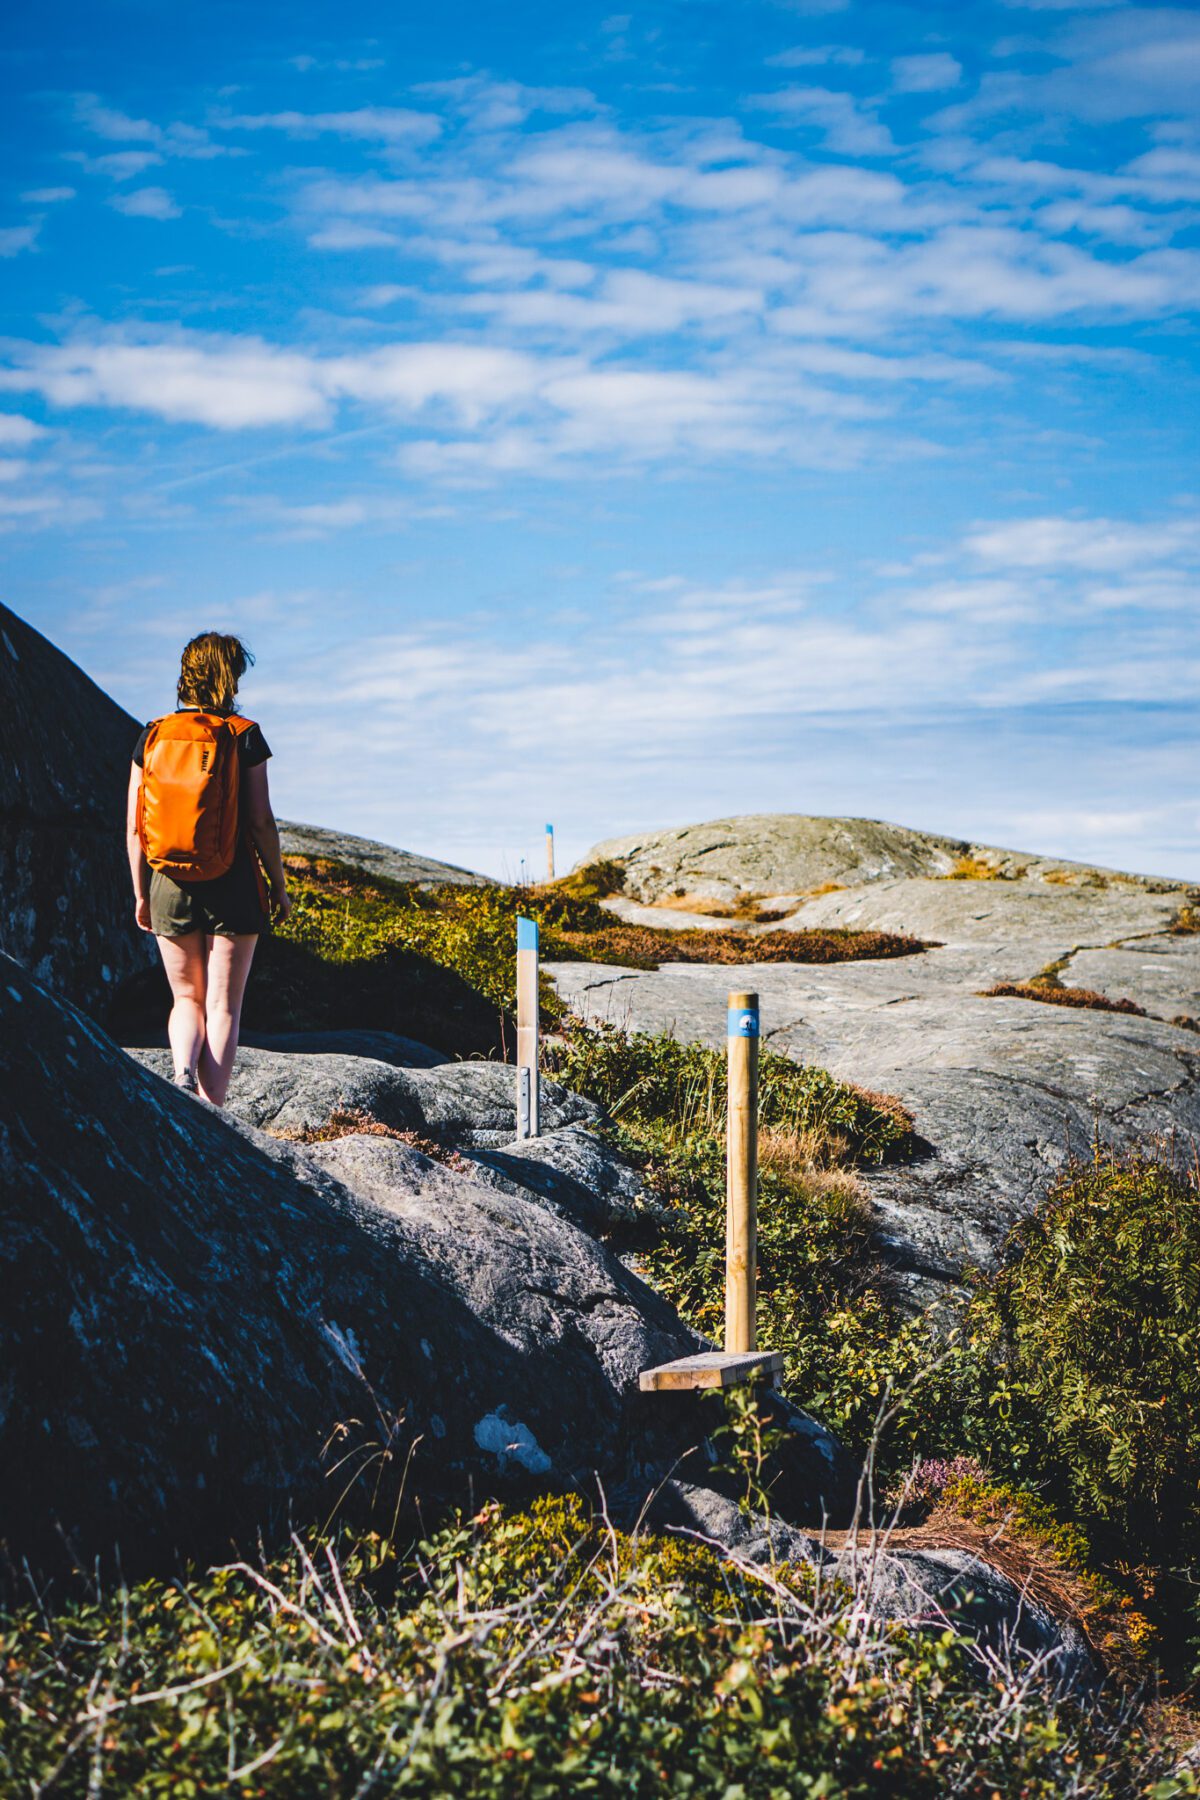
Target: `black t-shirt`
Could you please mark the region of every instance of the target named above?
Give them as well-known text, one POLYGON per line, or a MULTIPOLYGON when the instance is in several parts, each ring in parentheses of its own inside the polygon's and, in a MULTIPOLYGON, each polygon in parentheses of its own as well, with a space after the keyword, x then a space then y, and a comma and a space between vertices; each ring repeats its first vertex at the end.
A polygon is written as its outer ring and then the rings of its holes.
MULTIPOLYGON (((236 739, 241 770, 257 766, 269 759, 272 754, 259 725, 255 723, 239 734, 236 739)), ((134 748, 132 761, 139 767, 144 767, 144 756, 146 741, 151 727, 155 721, 150 721, 142 731, 134 748)), ((201 710, 196 708, 180 708, 179 711, 201 710)))

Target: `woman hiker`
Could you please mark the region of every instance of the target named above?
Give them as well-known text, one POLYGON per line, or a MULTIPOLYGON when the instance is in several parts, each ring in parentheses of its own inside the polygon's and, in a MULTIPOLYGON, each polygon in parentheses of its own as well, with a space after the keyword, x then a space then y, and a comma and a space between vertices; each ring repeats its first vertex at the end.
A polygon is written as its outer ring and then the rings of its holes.
POLYGON ((177 1085, 220 1106, 224 1102, 236 1052, 243 995, 259 934, 291 911, 277 828, 269 797, 266 763, 271 754, 259 726, 236 712, 237 685, 253 658, 237 637, 211 632, 192 638, 183 651, 175 712, 146 725, 134 749, 127 808, 127 840, 139 928, 154 932, 174 1000, 167 1026, 177 1085))

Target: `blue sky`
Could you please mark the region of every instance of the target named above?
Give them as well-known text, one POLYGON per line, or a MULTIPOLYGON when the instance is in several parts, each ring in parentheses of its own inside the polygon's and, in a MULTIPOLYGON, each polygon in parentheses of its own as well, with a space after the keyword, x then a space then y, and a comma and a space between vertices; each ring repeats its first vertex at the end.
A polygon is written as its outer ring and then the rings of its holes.
POLYGON ((1 60, 5 187, 0 226, 0 537, 5 597, 142 718, 168 708, 181 641, 207 626, 241 631, 259 657, 243 698, 276 749, 271 779, 279 811, 511 874, 550 818, 566 856, 616 832, 758 810, 861 814, 1126 867, 1200 876, 1197 384, 1200 11, 1121 4, 873 4, 866 0, 695 0, 614 10, 588 4, 105 4, 49 5, 9 18, 1 60))

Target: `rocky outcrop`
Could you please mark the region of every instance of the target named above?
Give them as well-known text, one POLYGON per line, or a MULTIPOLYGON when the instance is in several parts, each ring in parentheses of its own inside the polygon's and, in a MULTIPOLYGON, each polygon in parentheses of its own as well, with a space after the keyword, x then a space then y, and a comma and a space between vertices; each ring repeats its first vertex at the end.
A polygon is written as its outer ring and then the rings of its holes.
MULTIPOLYGON (((178 1551, 211 1552, 331 1511, 344 1487, 361 1507, 372 1493, 426 1503, 602 1479, 609 1494, 644 1492, 704 1440, 708 1411, 637 1392, 639 1369, 699 1347, 672 1309, 591 1238, 545 1208, 483 1186, 393 1141, 353 1137, 311 1153, 228 1118, 175 1089, 111 1043, 100 1029, 5 958, 0 966, 0 1287, 0 1532, 10 1556, 53 1562, 66 1540, 85 1561, 119 1548, 125 1573, 162 1565, 178 1551)), ((802 1415, 783 1408, 790 1429, 787 1492, 814 1515, 846 1505, 847 1469, 834 1440, 802 1415)))
MULTIPOLYGON (((426 1135, 452 1148, 511 1145, 516 1135, 515 1071, 512 1066, 493 1062, 441 1062, 430 1068, 404 1068, 363 1055, 240 1048, 225 1106, 232 1116, 258 1127, 294 1136, 325 1126, 334 1112, 357 1108, 385 1125, 426 1135)), ((547 1133, 577 1122, 598 1120, 599 1108, 555 1083, 542 1081, 540 1118, 547 1133)), ((130 1053, 161 1075, 170 1077, 172 1065, 168 1051, 135 1049, 130 1053)))
POLYGON ((154 945, 135 926, 124 838, 126 797, 132 751, 141 727, 56 648, 8 609, 0 604, 0 949, 60 992, 103 1016, 121 982, 150 963, 154 945))
MULTIPOLYGON (((1177 1132, 1186 1140, 1200 1134, 1200 1035, 1171 1021, 1200 1015, 1200 935, 1171 935, 1181 896, 1114 881, 1105 887, 1030 881, 946 881, 918 878, 881 881, 814 898, 795 911, 789 926, 845 926, 906 932, 934 945, 903 960, 822 965, 743 965, 737 983, 760 992, 765 1047, 826 1068, 839 1077, 899 1096, 914 1113, 921 1152, 911 1163, 866 1173, 880 1238, 914 1304, 935 1297, 969 1265, 991 1265, 1011 1225, 1036 1204, 1071 1153, 1086 1155, 1097 1133, 1105 1143, 1125 1147, 1177 1132), (1150 1017, 1062 1007, 1028 999, 984 997, 997 982, 1024 982, 1051 967, 1062 982, 1143 1003, 1150 1017)), ((655 972, 562 963, 551 970, 560 994, 585 1017, 716 1044, 724 1040, 729 969, 665 963, 655 972)))
MULTIPOLYGON (((873 820, 776 814, 739 816, 667 830, 635 834, 600 842, 588 852, 581 865, 610 860, 622 864, 625 896, 644 903, 685 900, 731 902, 746 894, 800 898, 830 884, 845 886, 903 878, 948 876, 965 859, 1004 878, 1022 877, 1037 881, 1094 880, 1105 874, 1084 865, 996 848, 873 820)), ((1166 889, 1179 884, 1139 880, 1139 885, 1166 889)))
MULTIPOLYGON (((591 1233, 604 1235, 646 1217, 652 1206, 635 1167, 586 1128, 599 1120, 599 1108, 552 1082, 542 1081, 540 1137, 517 1142, 514 1071, 510 1065, 446 1061, 423 1047, 385 1033, 345 1033, 281 1034, 269 1048, 240 1048, 226 1109, 244 1122, 293 1139, 327 1127, 334 1115, 364 1114, 381 1125, 428 1141, 472 1164, 478 1184, 541 1207, 591 1233)), ((171 1058, 165 1050, 134 1049, 130 1053, 165 1078, 171 1074, 171 1058)), ((318 1145, 312 1154, 336 1164, 342 1152, 318 1145)))
POLYGON ((243 1050, 250 1047, 296 1055, 361 1055, 401 1068, 430 1068, 446 1062, 446 1055, 426 1044, 383 1029, 334 1029, 330 1030, 294 1031, 267 1034, 242 1031, 240 1040, 243 1050))
POLYGON ((394 881, 432 887, 447 885, 483 886, 495 884, 490 877, 372 840, 319 827, 280 820, 280 837, 284 854, 329 859, 352 866, 369 875, 383 876, 394 881))

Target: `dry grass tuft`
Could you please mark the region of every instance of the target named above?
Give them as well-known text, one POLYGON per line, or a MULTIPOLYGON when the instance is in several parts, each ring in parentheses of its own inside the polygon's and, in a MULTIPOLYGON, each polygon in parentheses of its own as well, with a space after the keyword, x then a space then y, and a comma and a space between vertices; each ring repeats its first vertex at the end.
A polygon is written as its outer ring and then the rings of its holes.
POLYGON ((1049 982, 1033 981, 1021 983, 1000 983, 982 992, 982 997, 1012 997, 1072 1008, 1087 1009, 1146 1017, 1145 1009, 1128 998, 1112 999, 1094 990, 1067 987, 1049 982))
POLYGON ((1001 1503, 961 1510, 952 1491, 922 1524, 894 1527, 878 1532, 826 1532, 824 1540, 830 1549, 853 1549, 858 1561, 866 1561, 876 1549, 966 1552, 1007 1577, 1021 1592, 1053 1618, 1073 1623, 1103 1666, 1134 1681, 1145 1678, 1146 1664, 1137 1644, 1145 1623, 1133 1609, 1123 1606, 1121 1597, 1084 1571, 1073 1568, 1049 1538, 1023 1528, 1018 1511, 1001 1503))
POLYGON ((849 1165, 852 1149, 848 1139, 827 1130, 782 1128, 761 1128, 758 1140, 759 1170, 774 1174, 793 1187, 802 1189, 811 1197, 834 1207, 848 1218, 852 1212, 865 1215, 869 1208, 865 1186, 849 1165))
POLYGON ((395 1128, 377 1119, 368 1110, 348 1107, 335 1110, 323 1126, 305 1127, 298 1131, 268 1130, 268 1135, 304 1145, 335 1141, 350 1135, 366 1135, 387 1138, 404 1144, 432 1160, 461 1173, 473 1173, 474 1165, 457 1151, 412 1130, 395 1128))
POLYGON ((1006 879, 1001 871, 992 865, 970 855, 963 855, 958 858, 950 871, 939 879, 948 880, 996 881, 1006 879))
POLYGON ((563 959, 563 946, 581 959, 651 969, 666 963, 718 964, 801 963, 826 964, 860 960, 875 960, 916 954, 928 947, 920 939, 883 932, 830 930, 774 931, 751 937, 737 930, 710 930, 703 927, 670 931, 616 922, 610 926, 584 933, 558 930, 552 949, 548 946, 547 959, 563 959))

